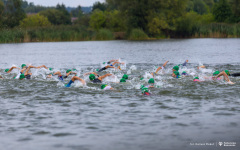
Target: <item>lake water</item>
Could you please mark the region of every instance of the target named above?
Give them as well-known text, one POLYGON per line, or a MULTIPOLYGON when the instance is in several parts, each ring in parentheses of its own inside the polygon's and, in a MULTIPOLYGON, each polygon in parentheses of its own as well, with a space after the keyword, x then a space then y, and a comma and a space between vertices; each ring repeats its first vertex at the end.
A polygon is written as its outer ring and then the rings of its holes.
POLYGON ((206 76, 210 76, 216 70, 222 71, 227 69, 232 73, 240 72, 240 39, 174 39, 170 40, 148 41, 106 41, 43 43, 0 44, 0 74, 5 78, 0 81, 0 149, 7 150, 17 149, 22 150, 107 150, 155 150, 212 149, 236 150, 240 148, 240 77, 229 77, 236 84, 230 85, 223 81, 207 81, 199 83, 193 82, 193 77, 198 76, 202 79, 206 76), (46 74, 51 73, 44 69, 32 69, 33 76, 31 80, 18 80, 13 78, 19 71, 15 70, 8 75, 3 71, 13 65, 20 66, 24 63, 36 66, 43 65, 51 67, 56 71, 60 70, 63 74, 68 69, 77 69, 78 76, 86 80, 88 86, 83 86, 76 81, 71 88, 65 88, 64 84, 70 81, 70 76, 63 83, 54 78, 46 80, 46 74), (111 91, 104 91, 100 89, 101 85, 90 83, 87 76, 82 75, 87 72, 93 71, 104 66, 103 62, 118 58, 127 64, 121 66, 122 71, 108 70, 99 74, 102 75, 108 72, 112 73, 116 76, 104 79, 104 83, 111 85, 115 90, 111 91), (169 61, 164 71, 155 77, 157 88, 150 89, 152 96, 142 96, 140 88, 142 84, 146 85, 150 76, 149 72, 153 72, 167 60, 169 61), (180 71, 186 71, 192 75, 179 79, 171 78, 171 70, 173 66, 183 63, 186 59, 190 60, 187 66, 180 69, 180 71), (130 75, 127 83, 114 83, 119 81, 124 73, 130 75), (219 146, 219 142, 236 142, 236 146, 229 147, 219 146), (197 65, 206 65, 207 69, 197 70, 197 65), (144 80, 139 79, 144 76, 144 80), (210 143, 214 145, 205 145, 210 143))

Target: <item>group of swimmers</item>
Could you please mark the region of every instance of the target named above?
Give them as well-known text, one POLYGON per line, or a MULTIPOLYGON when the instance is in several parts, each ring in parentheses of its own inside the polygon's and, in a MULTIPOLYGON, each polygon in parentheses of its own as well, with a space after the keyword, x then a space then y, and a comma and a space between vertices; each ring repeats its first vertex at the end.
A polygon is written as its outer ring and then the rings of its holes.
MULTIPOLYGON (((104 78, 111 76, 115 76, 113 74, 109 73, 99 76, 101 75, 97 74, 109 68, 112 68, 116 70, 122 70, 120 66, 125 64, 124 62, 120 62, 117 58, 116 60, 112 60, 103 63, 104 67, 100 69, 96 69, 96 71, 94 72, 89 72, 84 74, 84 76, 88 76, 89 80, 93 83, 97 83, 101 84, 101 89, 106 90, 114 90, 114 88, 107 84, 102 84, 104 78), (116 68, 115 65, 119 65, 116 68)), ((41 66, 35 66, 23 64, 22 63, 21 68, 14 66, 8 69, 6 69, 3 71, 7 73, 11 73, 14 69, 19 69, 19 73, 13 78, 21 80, 25 79, 31 79, 32 73, 29 71, 33 68, 37 69, 44 68, 50 71, 54 70, 43 65, 41 66)), ((73 75, 68 83, 69 84, 65 84, 65 87, 71 87, 72 83, 76 81, 80 81, 83 85, 86 85, 86 81, 82 78, 78 77, 76 72, 74 72, 75 70, 68 69, 67 71, 66 69, 66 73, 64 76, 60 71, 54 72, 52 72, 45 77, 48 78, 52 78, 53 76, 57 76, 58 80, 62 81, 67 78, 70 76, 68 75, 73 75)), ((205 80, 200 80, 199 77, 194 77, 193 81, 196 82, 202 82, 208 80, 220 80, 225 79, 223 80, 230 84, 234 84, 234 83, 230 81, 229 76, 235 77, 240 76, 240 73, 236 73, 232 74, 227 70, 225 70, 221 72, 219 71, 215 71, 211 77, 204 77, 205 80)), ((156 88, 155 81, 155 76, 159 75, 160 70, 164 71, 166 67, 166 66, 169 61, 166 61, 163 65, 157 68, 155 72, 150 72, 151 76, 149 80, 148 81, 148 85, 141 85, 140 89, 141 89, 143 95, 151 95, 150 91, 149 93, 149 88, 156 88)), ((188 60, 186 60, 183 64, 177 65, 172 68, 172 72, 171 76, 177 79, 185 77, 190 75, 185 71, 182 71, 181 75, 179 72, 179 68, 183 68, 187 66, 188 60)), ((128 78, 129 79, 127 74, 124 74, 120 80, 119 82, 122 83, 127 82, 128 78)), ((199 66, 196 68, 200 69, 204 69, 207 67, 203 66, 199 66)), ((2 78, 3 80, 3 78, 0 74, 0 78, 2 78)), ((142 80, 143 78, 139 79, 142 80)))

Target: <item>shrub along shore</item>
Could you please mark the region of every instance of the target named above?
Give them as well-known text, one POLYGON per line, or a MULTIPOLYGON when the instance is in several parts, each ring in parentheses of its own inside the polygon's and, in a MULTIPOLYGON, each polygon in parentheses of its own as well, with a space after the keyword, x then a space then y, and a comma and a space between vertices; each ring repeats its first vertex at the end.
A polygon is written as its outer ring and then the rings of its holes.
POLYGON ((0 43, 12 43, 35 42, 49 42, 72 41, 88 41, 111 40, 152 40, 170 38, 240 38, 240 24, 213 23, 206 25, 200 26, 191 31, 191 34, 187 35, 175 33, 171 33, 169 37, 165 37, 153 38, 149 37, 143 30, 139 29, 132 29, 128 35, 124 32, 113 32, 107 29, 100 29, 99 31, 89 30, 88 28, 75 25, 66 25, 58 26, 42 27, 22 29, 21 28, 7 29, 2 29, 0 32, 0 43))

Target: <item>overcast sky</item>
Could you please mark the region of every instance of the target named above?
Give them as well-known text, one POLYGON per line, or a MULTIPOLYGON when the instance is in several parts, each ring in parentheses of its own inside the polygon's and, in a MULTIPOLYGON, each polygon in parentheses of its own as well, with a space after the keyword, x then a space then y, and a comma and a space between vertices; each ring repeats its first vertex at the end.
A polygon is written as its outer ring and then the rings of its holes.
POLYGON ((77 7, 78 5, 83 6, 92 6, 94 2, 98 1, 103 2, 105 2, 105 0, 27 0, 25 1, 32 2, 36 5, 49 6, 56 6, 59 2, 59 4, 63 4, 62 3, 66 5, 64 6, 77 7))

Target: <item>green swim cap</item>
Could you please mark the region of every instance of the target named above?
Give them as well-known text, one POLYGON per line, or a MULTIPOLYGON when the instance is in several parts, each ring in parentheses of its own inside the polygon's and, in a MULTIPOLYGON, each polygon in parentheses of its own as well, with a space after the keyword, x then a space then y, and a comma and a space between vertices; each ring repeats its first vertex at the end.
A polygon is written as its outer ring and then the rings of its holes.
POLYGON ((100 69, 96 69, 97 73, 99 70, 100 69))
POLYGON ((123 78, 127 80, 128 79, 128 75, 126 74, 124 74, 122 78, 123 78))
POLYGON ((182 74, 186 74, 186 71, 183 71, 182 74))
POLYGON ((101 87, 101 89, 103 89, 108 85, 106 84, 102 84, 101 87))
POLYGON ((89 77, 89 78, 91 81, 95 79, 95 75, 94 74, 90 74, 89 77))
POLYGON ((174 74, 178 76, 179 75, 180 75, 178 71, 174 71, 174 74))
POLYGON ((106 62, 103 62, 104 65, 106 62))
POLYGON ((193 78, 196 79, 200 79, 197 77, 193 78))
POLYGON ((68 73, 72 71, 73 70, 69 69, 65 72, 68 73))
POLYGON ((219 71, 215 71, 213 74, 213 76, 215 76, 219 74, 220 72, 219 71))
POLYGON ((154 79, 152 78, 150 78, 148 82, 149 83, 154 83, 154 79))
POLYGON ((141 78, 139 79, 142 80, 145 78, 143 77, 141 78))
POLYGON ((225 72, 229 77, 230 74, 228 70, 225 70, 225 72))
POLYGON ((76 69, 73 69, 73 71, 76 71, 76 69))
POLYGON ((21 66, 22 68, 26 66, 26 64, 22 64, 21 66))
POLYGON ((143 89, 142 87, 142 93, 148 92, 148 88, 144 87, 143 89))
POLYGON ((52 69, 54 68, 49 68, 50 71, 54 70, 52 69))
POLYGON ((5 69, 5 72, 8 72, 9 70, 10 69, 5 69))
POLYGON ((122 82, 126 82, 126 79, 123 78, 119 81, 122 82))
POLYGON ((25 75, 23 74, 21 74, 19 78, 20 80, 25 78, 25 75))
POLYGON ((179 70, 179 66, 174 66, 173 69, 177 71, 179 70))

